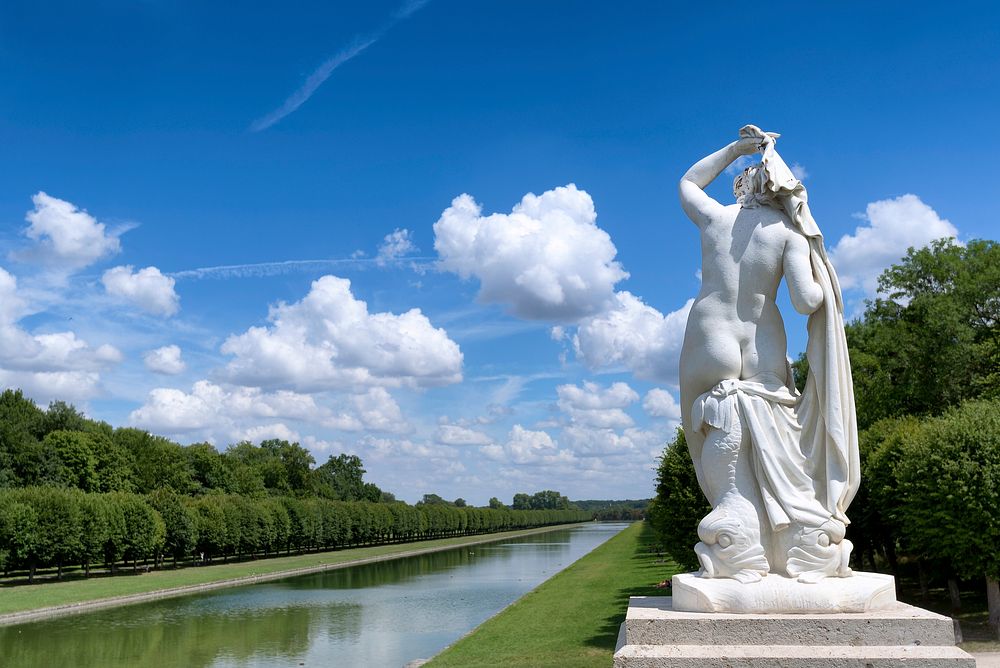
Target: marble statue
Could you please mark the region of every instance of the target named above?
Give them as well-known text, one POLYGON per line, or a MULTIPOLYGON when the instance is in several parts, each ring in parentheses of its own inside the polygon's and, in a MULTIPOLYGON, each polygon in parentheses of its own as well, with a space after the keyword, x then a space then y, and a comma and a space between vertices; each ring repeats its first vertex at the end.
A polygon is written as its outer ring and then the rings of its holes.
POLYGON ((703 284, 689 315, 680 361, 682 423, 700 484, 713 509, 699 524, 696 550, 703 578, 729 578, 752 584, 772 572, 805 583, 852 575, 848 562, 852 546, 845 536, 848 506, 857 490, 860 472, 853 388, 843 321, 843 304, 837 276, 827 257, 823 239, 808 207, 806 190, 775 150, 777 135, 749 125, 740 130, 739 139, 695 163, 680 180, 680 198, 685 212, 700 230, 703 284), (808 315, 807 357, 810 371, 803 393, 796 390, 786 352, 786 334, 775 298, 783 277, 795 310, 808 315), (760 162, 745 169, 734 181, 735 204, 721 205, 703 189, 741 156, 760 154, 760 162))

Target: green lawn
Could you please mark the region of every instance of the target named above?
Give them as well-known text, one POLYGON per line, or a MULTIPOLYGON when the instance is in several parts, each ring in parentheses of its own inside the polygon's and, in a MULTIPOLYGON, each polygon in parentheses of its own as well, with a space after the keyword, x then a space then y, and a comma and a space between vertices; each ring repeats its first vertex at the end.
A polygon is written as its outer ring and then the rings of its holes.
POLYGON ((0 585, 0 615, 37 609, 85 602, 216 582, 348 562, 376 557, 392 557, 415 552, 495 540, 571 526, 560 525, 535 529, 431 540, 409 543, 354 548, 336 551, 205 566, 110 577, 98 577, 36 584, 0 585))
POLYGON ((429 668, 495 666, 567 667, 580 668, 591 666, 610 667, 620 624, 624 619, 630 595, 665 595, 654 586, 678 570, 672 562, 664 563, 653 549, 652 531, 645 522, 632 525, 483 624, 427 664, 429 668))

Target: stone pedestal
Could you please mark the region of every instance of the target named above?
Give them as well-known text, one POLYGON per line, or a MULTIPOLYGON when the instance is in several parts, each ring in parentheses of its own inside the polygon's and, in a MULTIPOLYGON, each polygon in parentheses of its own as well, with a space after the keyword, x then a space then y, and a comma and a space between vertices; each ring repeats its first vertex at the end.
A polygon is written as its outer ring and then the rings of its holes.
POLYGON ((793 578, 772 573, 758 582, 745 584, 729 578, 703 578, 694 573, 674 575, 672 579, 673 609, 677 611, 699 612, 754 613, 766 614, 773 613, 849 613, 866 612, 893 607, 896 603, 894 576, 878 573, 856 572, 853 576, 845 578, 826 578, 815 583, 803 583, 793 578))
POLYGON ((880 609, 865 612, 785 614, 694 612, 675 610, 671 597, 631 597, 625 623, 621 627, 614 662, 616 668, 975 668, 975 658, 956 647, 952 619, 896 601, 880 609))

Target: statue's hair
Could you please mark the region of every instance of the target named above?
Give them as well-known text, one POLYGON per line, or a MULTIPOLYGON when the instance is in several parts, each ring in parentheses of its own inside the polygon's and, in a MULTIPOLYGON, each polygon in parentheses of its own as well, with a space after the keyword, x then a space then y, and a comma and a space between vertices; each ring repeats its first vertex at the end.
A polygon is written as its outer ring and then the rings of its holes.
POLYGON ((767 188, 768 175, 761 162, 746 168, 734 179, 733 188, 734 195, 741 206, 756 206, 762 204, 766 204, 773 199, 773 195, 767 188))

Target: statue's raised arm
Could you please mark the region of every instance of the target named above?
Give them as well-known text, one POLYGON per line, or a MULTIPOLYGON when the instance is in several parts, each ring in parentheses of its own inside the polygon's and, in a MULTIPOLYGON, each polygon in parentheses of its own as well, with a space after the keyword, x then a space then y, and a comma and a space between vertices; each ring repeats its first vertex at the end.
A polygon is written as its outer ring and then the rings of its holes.
POLYGON ((762 143, 761 139, 752 137, 744 137, 701 159, 690 168, 680 180, 679 193, 682 206, 688 217, 700 227, 721 214, 724 206, 707 194, 704 189, 730 165, 740 157, 757 153, 762 143))

